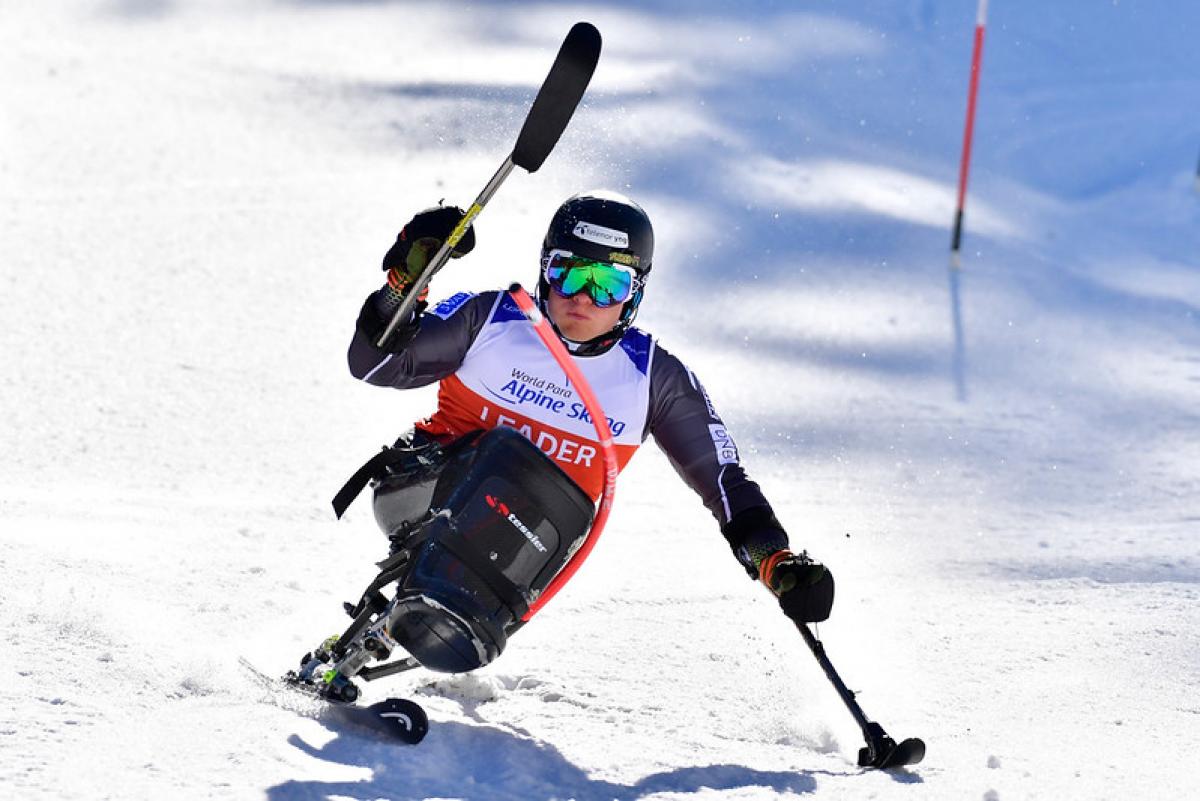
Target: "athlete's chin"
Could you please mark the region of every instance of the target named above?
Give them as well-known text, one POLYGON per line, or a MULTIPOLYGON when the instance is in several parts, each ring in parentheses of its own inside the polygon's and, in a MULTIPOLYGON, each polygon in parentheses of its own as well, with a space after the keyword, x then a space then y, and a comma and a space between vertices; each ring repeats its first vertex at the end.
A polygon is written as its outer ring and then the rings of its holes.
POLYGON ((595 327, 583 314, 567 312, 551 316, 561 334, 572 341, 585 341, 591 337, 587 335, 590 330, 595 327))
POLYGON ((565 326, 559 325, 560 330, 565 337, 571 340, 579 342, 587 341, 597 335, 591 333, 591 327, 586 326, 568 325, 565 326))

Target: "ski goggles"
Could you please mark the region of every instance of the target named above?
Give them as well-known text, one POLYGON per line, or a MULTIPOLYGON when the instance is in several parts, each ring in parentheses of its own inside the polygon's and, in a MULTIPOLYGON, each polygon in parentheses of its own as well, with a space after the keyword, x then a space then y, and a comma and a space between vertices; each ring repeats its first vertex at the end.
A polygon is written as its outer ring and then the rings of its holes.
POLYGON ((638 275, 632 267, 584 258, 563 250, 552 250, 548 256, 544 272, 548 284, 558 294, 564 297, 570 297, 584 291, 597 307, 606 307, 628 301, 633 295, 639 284, 638 275))

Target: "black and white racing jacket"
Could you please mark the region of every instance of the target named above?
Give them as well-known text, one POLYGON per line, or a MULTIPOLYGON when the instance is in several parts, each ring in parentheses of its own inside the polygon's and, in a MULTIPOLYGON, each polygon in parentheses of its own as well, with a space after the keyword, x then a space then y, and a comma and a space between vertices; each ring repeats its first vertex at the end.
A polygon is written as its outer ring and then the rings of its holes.
MULTIPOLYGON (((596 433, 584 406, 554 359, 508 293, 493 291, 478 294, 458 293, 418 317, 416 333, 398 354, 378 349, 364 331, 356 330, 347 356, 352 375, 371 384, 406 389, 439 382, 437 410, 416 427, 443 442, 473 430, 503 425, 515 428, 547 454, 593 498, 601 496, 604 471, 596 433)), ((765 554, 787 545, 787 539, 759 487, 743 470, 735 444, 696 375, 645 332, 631 327, 617 345, 599 356, 574 357, 608 417, 622 469, 645 439, 652 435, 683 480, 699 494, 749 573, 765 554)))

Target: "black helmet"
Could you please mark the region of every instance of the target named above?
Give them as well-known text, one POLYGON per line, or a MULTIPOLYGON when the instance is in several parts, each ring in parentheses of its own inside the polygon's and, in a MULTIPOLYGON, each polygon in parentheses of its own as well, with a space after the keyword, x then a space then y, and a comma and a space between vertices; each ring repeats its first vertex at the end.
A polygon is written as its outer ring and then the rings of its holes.
POLYGON ((563 250, 588 259, 622 264, 633 268, 639 277, 633 296, 624 304, 618 324, 610 331, 584 343, 567 342, 574 354, 587 356, 605 352, 617 342, 632 323, 643 295, 645 284, 652 266, 654 243, 653 227, 645 211, 636 203, 622 194, 604 190, 594 190, 575 195, 565 201, 554 214, 543 243, 538 285, 538 296, 544 312, 550 289, 545 277, 545 271, 552 250, 563 250))

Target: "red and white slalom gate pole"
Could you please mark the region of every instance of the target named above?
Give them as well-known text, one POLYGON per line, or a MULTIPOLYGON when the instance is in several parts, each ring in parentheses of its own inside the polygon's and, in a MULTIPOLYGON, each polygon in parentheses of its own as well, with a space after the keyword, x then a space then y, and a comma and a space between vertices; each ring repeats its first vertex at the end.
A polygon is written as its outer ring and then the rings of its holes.
POLYGON ((966 191, 968 178, 978 86, 986 22, 988 0, 978 0, 973 53, 969 86, 968 103, 960 168, 956 211, 951 250, 951 266, 958 269, 961 265, 960 250, 966 191))
POLYGON ((585 378, 556 334, 526 291, 518 284, 513 284, 508 291, 524 315, 533 323, 536 333, 560 365, 583 402, 597 432, 602 453, 605 479, 601 499, 585 542, 530 607, 521 620, 528 621, 558 592, 580 567, 597 541, 611 511, 616 481, 619 469, 611 430, 603 410, 585 378))

